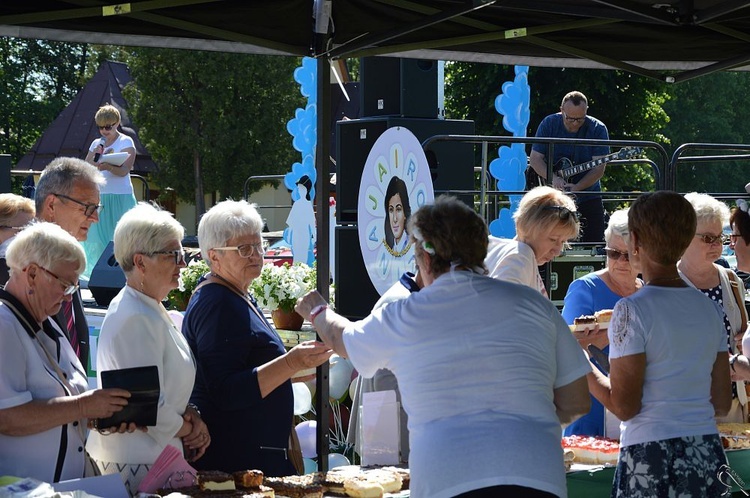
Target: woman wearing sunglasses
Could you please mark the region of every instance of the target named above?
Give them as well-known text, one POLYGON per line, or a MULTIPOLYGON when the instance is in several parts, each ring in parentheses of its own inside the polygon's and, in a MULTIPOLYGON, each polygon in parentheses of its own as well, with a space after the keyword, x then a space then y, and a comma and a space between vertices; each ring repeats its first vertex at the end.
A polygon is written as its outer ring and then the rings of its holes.
POLYGON ((157 424, 144 430, 123 434, 91 433, 87 447, 103 474, 120 474, 131 495, 135 494, 140 483, 166 446, 171 445, 183 451, 190 462, 200 458, 211 441, 207 428, 196 409, 188 405, 196 373, 195 362, 188 344, 167 313, 162 303, 171 289, 177 288, 180 269, 185 267, 185 257, 181 243, 185 230, 168 212, 159 210, 148 204, 142 203, 122 216, 115 230, 115 257, 126 276, 126 285, 111 302, 101 327, 97 356, 97 372, 154 365, 158 368, 160 389, 157 424))
POLYGON ((498 238, 493 236, 489 236, 489 246, 485 263, 491 277, 524 285, 537 289, 547 297, 547 292, 537 267, 547 263, 559 255, 567 242, 578 237, 580 228, 579 217, 575 203, 569 196, 559 190, 546 186, 540 186, 531 190, 523 196, 513 216, 516 226, 517 236, 513 239, 498 238))
MULTIPOLYGON (((706 194, 693 192, 685 195, 695 210, 697 217, 697 227, 696 232, 678 264, 680 275, 688 283, 719 304, 724 311, 724 323, 727 334, 727 346, 730 353, 736 353, 738 345, 747 327, 747 318, 744 306, 744 285, 734 272, 715 263, 722 256, 723 244, 729 242, 722 231, 729 218, 729 209, 725 204, 706 194)), ((733 390, 733 403, 729 415, 719 421, 732 422, 748 422, 747 399, 744 383, 739 381, 733 390)))
POLYGON ((130 178, 130 173, 133 168, 136 157, 136 151, 133 139, 118 130, 121 118, 118 108, 108 104, 100 107, 95 116, 95 121, 101 137, 93 139, 85 160, 95 166, 103 173, 106 183, 100 188, 102 208, 99 213, 99 221, 91 227, 87 239, 84 243, 87 259, 87 266, 83 276, 89 278, 93 269, 107 245, 113 238, 115 227, 121 216, 136 205, 136 203, 130 178), (120 166, 102 161, 101 155, 125 151, 130 155, 120 166))
POLYGON ((89 391, 86 373, 68 340, 51 317, 57 314, 64 302, 69 302, 77 289, 78 276, 85 266, 84 252, 76 240, 58 225, 50 223, 36 223, 20 232, 9 245, 6 255, 11 277, 4 289, 0 289, 0 426, 0 475, 28 476, 48 483, 84 477, 85 461, 84 445, 87 421, 110 416, 127 405, 128 392, 120 389, 108 389, 89 391))
MULTIPOLYGON (((562 313, 563 317, 568 324, 573 324, 576 317, 583 315, 592 315, 599 310, 612 309, 619 300, 636 292, 644 283, 637 277, 638 273, 630 264, 627 245, 629 233, 627 209, 622 209, 611 213, 604 235, 605 241, 606 265, 604 269, 591 273, 573 281, 568 288, 565 298, 562 313)), ((604 436, 605 415, 603 406, 592 395, 592 408, 590 412, 565 428, 563 436, 577 435, 604 436)), ((607 353, 609 344, 606 330, 600 330, 597 326, 585 331, 573 333, 584 351, 590 343, 607 353)))

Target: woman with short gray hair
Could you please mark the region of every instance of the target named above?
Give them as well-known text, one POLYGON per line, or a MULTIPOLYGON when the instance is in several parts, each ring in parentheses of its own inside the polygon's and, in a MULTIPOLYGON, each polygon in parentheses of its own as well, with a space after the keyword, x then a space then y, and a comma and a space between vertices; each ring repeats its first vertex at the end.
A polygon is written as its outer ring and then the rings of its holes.
POLYGON ((169 444, 184 451, 190 461, 200 458, 211 441, 207 428, 198 411, 188 404, 195 377, 195 363, 188 344, 167 313, 162 303, 172 289, 177 288, 181 268, 185 267, 185 254, 181 245, 185 230, 170 214, 145 203, 141 203, 123 215, 116 227, 114 237, 115 257, 126 276, 126 285, 111 302, 101 328, 98 345, 97 361, 98 381, 101 386, 101 371, 156 365, 158 369, 160 392, 157 423, 146 431, 109 435, 92 431, 87 448, 104 474, 120 474, 131 494, 135 494, 140 483, 164 448, 169 444))
POLYGON ((48 483, 84 477, 85 457, 83 450, 86 427, 89 421, 110 416, 127 404, 128 392, 120 389, 88 390, 86 373, 69 342, 54 321, 50 319, 77 290, 78 276, 85 266, 85 254, 75 238, 57 225, 50 223, 36 223, 21 231, 7 249, 7 262, 10 268, 10 278, 4 289, 0 289, 0 407, 0 475, 28 476, 48 483))
MULTIPOLYGON (((576 317, 584 315, 593 315, 600 310, 611 310, 621 298, 631 295, 643 286, 643 282, 638 278, 638 272, 630 264, 627 244, 629 239, 628 222, 628 209, 621 209, 612 213, 605 231, 605 249, 606 265, 604 269, 590 273, 573 281, 568 288, 564 301, 562 316, 568 324, 573 324, 576 317)), ((602 404, 592 397, 592 408, 590 412, 565 428, 563 436, 577 435, 604 436, 605 422, 605 413, 602 404)), ((609 343, 606 329, 600 330, 598 326, 594 326, 588 330, 572 332, 584 350, 591 344, 603 350, 606 354, 609 350, 609 343)))

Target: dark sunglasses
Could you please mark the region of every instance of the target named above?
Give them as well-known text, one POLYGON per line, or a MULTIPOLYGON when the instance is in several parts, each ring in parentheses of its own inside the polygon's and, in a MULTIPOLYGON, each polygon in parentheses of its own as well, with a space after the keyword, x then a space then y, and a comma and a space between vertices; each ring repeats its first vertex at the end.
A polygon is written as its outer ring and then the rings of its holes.
POLYGON ((112 124, 108 125, 105 125, 101 126, 97 125, 98 129, 103 129, 109 131, 114 127, 116 127, 116 124, 112 124))
POLYGON ((172 255, 174 259, 174 264, 179 265, 186 262, 186 254, 183 248, 178 250, 162 251, 157 251, 146 254, 148 256, 158 255, 162 254, 167 255, 172 255))
POLYGON ((580 221, 580 213, 577 211, 573 211, 563 206, 545 206, 541 209, 546 210, 553 210, 558 212, 558 215, 561 220, 566 221, 573 217, 576 221, 580 221))
POLYGON ((86 217, 90 217, 94 215, 94 213, 98 213, 102 206, 101 204, 88 204, 63 194, 59 194, 53 193, 56 197, 62 198, 68 200, 77 204, 84 208, 84 213, 86 217))
POLYGON ((723 245, 727 244, 730 240, 728 236, 724 234, 715 235, 709 234, 698 234, 694 235, 701 240, 706 244, 710 245, 719 242, 723 245))
POLYGON ((604 250, 608 258, 616 260, 624 259, 627 263, 629 260, 629 252, 622 252, 613 248, 605 247, 604 250))

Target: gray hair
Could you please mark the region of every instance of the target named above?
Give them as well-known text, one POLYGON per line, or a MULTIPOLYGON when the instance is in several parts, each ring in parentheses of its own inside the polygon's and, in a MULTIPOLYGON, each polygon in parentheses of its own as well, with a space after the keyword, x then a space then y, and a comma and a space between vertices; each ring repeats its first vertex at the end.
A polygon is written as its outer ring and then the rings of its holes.
POLYGON ((35 191, 35 205, 37 214, 42 212, 45 200, 49 195, 56 194, 69 195, 78 182, 86 182, 95 185, 99 188, 106 183, 104 176, 96 167, 80 159, 71 157, 59 157, 50 162, 42 172, 35 191))
POLYGON ((211 267, 211 263, 208 253, 212 248, 225 246, 229 240, 249 235, 261 234, 264 223, 254 204, 243 201, 225 200, 217 204, 204 214, 199 223, 198 230, 198 238, 203 260, 211 267))
POLYGON ((698 223, 711 223, 720 222, 722 227, 728 223, 730 214, 729 208, 722 202, 707 194, 691 192, 684 195, 685 199, 689 201, 696 213, 698 223))
POLYGON ((86 268, 86 257, 83 248, 75 238, 57 224, 46 222, 34 222, 19 233, 10 244, 6 253, 6 261, 12 275, 17 271, 21 271, 33 263, 48 269, 61 262, 75 265, 75 270, 78 275, 86 268))
POLYGON ((610 215, 607 228, 605 229, 604 236, 605 243, 609 246, 612 236, 619 236, 623 238, 626 244, 628 243, 629 239, 628 216, 628 208, 620 209, 615 211, 610 215))
POLYGON ((131 272, 134 267, 134 254, 151 254, 158 251, 162 251, 173 240, 181 241, 184 236, 184 227, 167 211, 159 209, 150 204, 141 202, 122 216, 117 224, 114 234, 114 250, 115 258, 125 274, 131 272))

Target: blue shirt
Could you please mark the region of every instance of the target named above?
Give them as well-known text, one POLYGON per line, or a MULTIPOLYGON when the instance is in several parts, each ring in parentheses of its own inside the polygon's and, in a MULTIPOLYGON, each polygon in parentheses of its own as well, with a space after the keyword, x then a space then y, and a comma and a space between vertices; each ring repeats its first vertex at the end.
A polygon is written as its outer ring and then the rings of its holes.
MULTIPOLYGON (((576 132, 572 133, 565 128, 562 113, 555 113, 544 118, 537 129, 536 137, 592 139, 609 140, 608 131, 605 124, 594 117, 586 116, 584 125, 576 132)), ((554 144, 554 157, 555 171, 561 158, 567 158, 575 165, 589 161, 595 156, 603 156, 609 154, 609 147, 605 146, 579 145, 577 146, 554 144)), ((548 144, 532 144, 532 150, 549 157, 548 144)), ((601 191, 600 181, 585 189, 589 191, 601 191)), ((587 172, 569 178, 572 183, 578 182, 587 172)), ((585 200, 594 199, 592 195, 585 200)))

